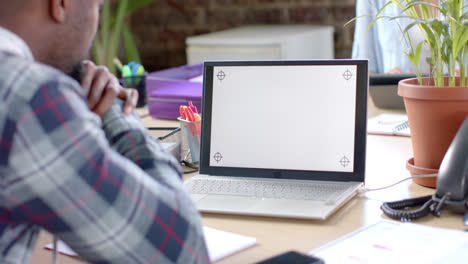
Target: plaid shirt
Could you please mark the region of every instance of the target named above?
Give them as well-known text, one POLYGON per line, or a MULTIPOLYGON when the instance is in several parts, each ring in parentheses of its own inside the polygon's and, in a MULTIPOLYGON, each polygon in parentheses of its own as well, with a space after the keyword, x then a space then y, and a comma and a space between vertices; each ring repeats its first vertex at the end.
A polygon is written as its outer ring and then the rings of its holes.
POLYGON ((64 74, 47 66, 36 63, 30 58, 9 52, 0 51, 0 99, 0 263, 28 263, 39 231, 45 229, 55 234, 73 248, 83 259, 95 263, 209 263, 208 256, 201 225, 200 216, 183 186, 179 165, 147 132, 136 115, 123 116, 120 104, 116 104, 102 119, 88 110, 85 96, 79 84, 64 74))

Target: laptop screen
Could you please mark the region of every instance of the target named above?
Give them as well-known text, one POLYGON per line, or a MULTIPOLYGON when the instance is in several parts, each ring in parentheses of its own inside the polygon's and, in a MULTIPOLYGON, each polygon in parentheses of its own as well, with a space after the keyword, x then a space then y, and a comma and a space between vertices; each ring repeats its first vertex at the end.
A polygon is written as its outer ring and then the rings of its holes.
POLYGON ((363 169, 365 158, 365 131, 367 88, 367 65, 365 61, 339 60, 326 61, 234 62, 205 62, 201 159, 200 173, 218 175, 310 179, 345 180, 354 181, 363 176, 363 169))

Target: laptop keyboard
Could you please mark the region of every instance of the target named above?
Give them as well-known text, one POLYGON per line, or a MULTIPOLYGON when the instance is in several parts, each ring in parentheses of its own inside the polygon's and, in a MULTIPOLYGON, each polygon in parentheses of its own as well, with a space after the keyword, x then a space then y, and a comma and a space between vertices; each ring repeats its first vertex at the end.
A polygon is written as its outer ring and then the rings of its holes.
POLYGON ((333 201, 339 198, 343 192, 351 187, 349 183, 323 183, 315 182, 309 183, 301 181, 297 183, 293 182, 259 181, 255 180, 229 179, 216 179, 194 178, 186 185, 190 193, 195 194, 213 194, 226 195, 243 196, 261 198, 301 200, 333 201))

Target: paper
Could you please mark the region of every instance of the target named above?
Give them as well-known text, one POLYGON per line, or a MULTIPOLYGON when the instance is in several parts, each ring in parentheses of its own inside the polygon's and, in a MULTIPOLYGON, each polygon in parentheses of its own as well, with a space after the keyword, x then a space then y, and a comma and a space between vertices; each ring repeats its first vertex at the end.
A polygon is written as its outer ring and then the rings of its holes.
POLYGON ((223 231, 207 227, 204 227, 204 232, 208 249, 209 256, 211 261, 214 262, 226 257, 255 245, 257 243, 256 238, 241 235, 223 231))
POLYGON ((312 254, 325 260, 327 264, 349 263, 353 264, 374 263, 384 264, 397 263, 429 263, 433 264, 452 263, 464 263, 468 258, 468 233, 457 230, 444 229, 409 223, 405 223, 383 220, 373 225, 362 228, 357 231, 345 236, 318 249, 310 252, 312 254))
MULTIPOLYGON (((256 238, 241 235, 223 231, 204 226, 203 229, 206 240, 209 255, 211 262, 215 262, 226 257, 253 246, 256 245, 257 241, 256 238)), ((78 256, 67 244, 60 240, 59 240, 57 244, 57 251, 62 254, 74 257, 78 256)), ((52 243, 45 246, 45 248, 50 250, 54 247, 52 243)))
MULTIPOLYGON (((77 253, 72 250, 67 244, 60 240, 58 240, 57 243, 57 252, 58 252, 65 255, 73 257, 77 257, 78 256, 77 253)), ((46 245, 45 248, 51 250, 53 249, 53 243, 46 245)))
POLYGON ((410 136, 410 132, 407 115, 403 114, 381 114, 377 116, 369 119, 367 125, 367 132, 370 134, 390 135, 403 136, 410 136))

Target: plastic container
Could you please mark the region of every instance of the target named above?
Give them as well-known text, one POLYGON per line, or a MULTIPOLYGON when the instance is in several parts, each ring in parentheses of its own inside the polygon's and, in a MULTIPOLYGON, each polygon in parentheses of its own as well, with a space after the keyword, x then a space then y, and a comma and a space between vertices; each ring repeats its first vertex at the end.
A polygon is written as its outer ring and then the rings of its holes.
POLYGON ((180 122, 180 126, 182 134, 182 145, 181 143, 182 151, 181 149, 182 155, 182 160, 186 162, 190 163, 194 165, 199 164, 200 158, 200 144, 201 124, 201 120, 199 121, 193 122, 185 120, 179 117, 178 119, 180 122))
POLYGON ((139 95, 138 101, 137 103, 137 107, 142 107, 146 105, 147 104, 146 85, 146 73, 145 75, 137 76, 125 77, 121 79, 121 82, 124 87, 130 88, 134 88, 138 91, 139 95))

